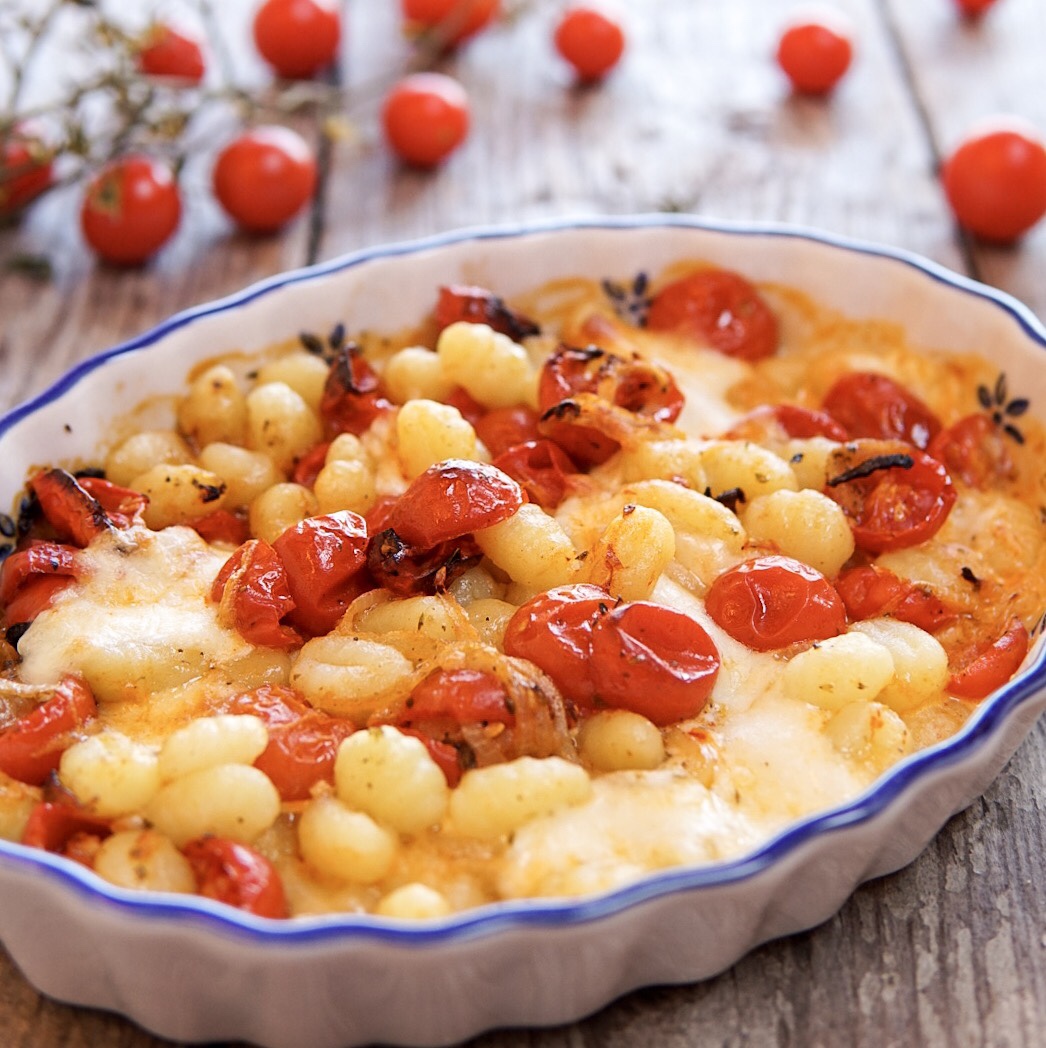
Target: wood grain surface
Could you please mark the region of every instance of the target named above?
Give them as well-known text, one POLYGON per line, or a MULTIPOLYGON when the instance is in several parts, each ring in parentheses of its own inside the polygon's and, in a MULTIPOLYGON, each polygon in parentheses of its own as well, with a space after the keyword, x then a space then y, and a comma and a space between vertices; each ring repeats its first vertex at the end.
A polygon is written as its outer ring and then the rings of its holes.
MULTIPOLYGON (((576 88, 548 42, 559 2, 536 0, 512 6, 515 15, 440 64, 471 92, 474 125, 466 146, 434 174, 402 170, 382 146, 376 120, 381 92, 410 59, 394 0, 357 0, 345 4, 348 39, 340 75, 348 91, 352 136, 322 151, 322 184, 312 212, 277 237, 260 239, 233 234, 207 195, 212 142, 203 143, 183 172, 188 212, 177 237, 149 267, 118 272, 94 264, 76 234, 77 190, 62 191, 41 202, 20 229, 0 233, 0 405, 8 406, 40 390, 82 357, 142 331, 175 310, 210 299, 280 270, 366 246, 465 226, 561 216, 680 210, 715 218, 789 221, 906 248, 1013 293, 1046 319, 1046 222, 1014 249, 986 247, 956 233, 937 181, 937 165, 971 123, 993 113, 1017 114, 1046 129, 1046 2, 1003 0, 978 24, 959 20, 952 0, 836 0, 856 26, 857 61, 830 101, 793 97, 771 58, 779 26, 793 7, 787 0, 636 0, 624 6, 630 46, 621 67, 600 87, 576 88), (51 280, 34 279, 5 264, 27 253, 46 254, 55 266, 51 280)), ((491 1032, 469 1042, 477 1048, 638 1048, 642 1046, 994 1046, 1042 1046, 1046 1038, 1046 728, 1041 723, 986 794, 953 820, 910 868, 863 887, 825 926, 757 949, 727 973, 699 985, 637 991, 580 1023, 552 1030, 491 1032)), ((120 1017, 61 1005, 40 997, 0 953, 0 1044, 5 1048, 144 1048, 162 1043, 120 1017)), ((248 45, 249 0, 214 4, 244 78, 265 76, 248 45)), ((141 18, 149 4, 128 2, 113 6, 141 18)), ((45 81, 62 60, 53 53, 45 81)))

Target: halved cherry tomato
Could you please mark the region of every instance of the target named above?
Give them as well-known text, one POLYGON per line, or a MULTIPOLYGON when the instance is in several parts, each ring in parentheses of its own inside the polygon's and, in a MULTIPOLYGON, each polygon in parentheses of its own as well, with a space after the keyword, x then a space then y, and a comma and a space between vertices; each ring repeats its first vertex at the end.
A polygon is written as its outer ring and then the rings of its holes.
POLYGON ((880 553, 917 545, 933 536, 945 522, 957 498, 957 493, 945 468, 934 458, 912 446, 896 441, 859 440, 845 446, 830 458, 830 462, 846 467, 829 477, 825 493, 840 505, 849 520, 856 545, 865 552, 880 553))
POLYGON ((769 651, 829 638, 842 633, 846 626, 846 613, 842 599, 828 580, 817 570, 788 556, 769 555, 743 562, 718 576, 709 589, 705 599, 706 609, 714 621, 731 637, 756 651, 769 651))
POLYGON ((596 704, 634 711, 662 726, 695 716, 706 704, 715 683, 720 666, 719 652, 704 628, 693 618, 670 607, 642 601, 620 605, 594 622, 590 668, 596 704))
POLYGON ((343 349, 332 363, 320 404, 320 415, 329 439, 346 432, 358 435, 366 431, 379 416, 391 409, 391 404, 386 398, 378 375, 362 356, 358 346, 351 344, 343 349))
POLYGON ((859 621, 880 616, 888 616, 916 625, 932 634, 957 620, 959 614, 950 610, 929 588, 900 577, 880 565, 867 565, 846 570, 835 580, 835 587, 843 601, 850 621, 859 621))
POLYGON ((505 473, 493 466, 468 460, 449 459, 435 464, 416 477, 391 509, 386 523, 404 542, 419 549, 428 549, 470 533, 490 527, 512 516, 527 499, 520 485, 505 473))
POLYGON ((928 453, 943 464, 951 476, 979 489, 986 490, 1003 481, 1012 479, 1015 475, 1015 466, 1006 443, 1006 438, 988 415, 976 412, 959 420, 936 435, 927 448, 928 453))
POLYGON ((538 425, 539 413, 527 405, 518 405, 513 407, 492 409, 482 414, 473 424, 477 435, 489 452, 495 458, 514 446, 539 439, 538 425))
POLYGON ((246 542, 250 536, 249 523, 245 516, 225 510, 215 510, 188 523, 207 543, 221 543, 237 546, 246 542))
POLYGON ((66 676, 54 689, 54 696, 0 733, 0 770, 12 778, 30 785, 42 785, 53 771, 57 769, 62 752, 75 741, 78 730, 98 711, 95 699, 86 683, 81 678, 66 676))
POLYGON ((458 321, 484 324, 518 342, 526 337, 539 334, 541 329, 536 323, 507 305, 504 300, 487 289, 471 285, 447 285, 440 288, 434 316, 439 331, 458 321))
POLYGON ((302 456, 295 465, 293 473, 293 482, 309 488, 314 488, 316 479, 326 463, 326 458, 331 441, 325 441, 316 445, 302 456))
POLYGON ((494 674, 486 671, 464 668, 460 669, 436 669, 416 685, 406 703, 401 722, 405 726, 414 727, 436 721, 446 721, 455 726, 492 723, 511 725, 515 723, 515 715, 511 708, 505 686, 494 674))
POLYGON ((850 438, 870 438, 902 440, 924 450, 941 428, 939 419, 922 400, 889 377, 877 373, 853 372, 844 375, 837 380, 824 397, 822 408, 841 424, 850 438))
POLYGON ((493 464, 521 484, 531 500, 547 510, 556 508, 570 490, 578 471, 565 451, 552 441, 542 439, 529 441, 510 447, 496 457, 493 464))
POLYGON ((296 607, 283 561, 271 545, 261 540, 251 539, 236 549, 219 572, 212 584, 211 599, 221 605, 219 615, 223 623, 237 630, 243 638, 253 644, 281 648, 294 647, 301 643, 301 637, 294 629, 281 623, 296 607))
POLYGON ((945 689, 951 694, 964 699, 980 700, 1005 683, 1015 674, 1027 653, 1030 641, 1028 631, 1019 620, 1014 620, 998 638, 986 646, 980 645, 961 654, 956 661, 956 666, 945 689))
POLYGON ((847 440, 847 433, 839 423, 825 411, 807 408, 799 405, 783 403, 774 405, 762 405, 749 412, 736 421, 724 435, 726 439, 759 441, 770 440, 806 439, 816 437, 824 437, 839 442, 847 440))
POLYGON ((272 544, 285 568, 289 587, 295 606, 288 618, 292 624, 313 636, 325 634, 332 630, 352 601, 371 586, 365 572, 368 542, 366 521, 348 509, 334 513, 307 518, 283 532, 272 544))
POLYGON ((23 622, 30 622, 45 608, 49 606, 55 594, 68 585, 78 574, 75 549, 58 543, 37 541, 8 556, 0 569, 0 605, 4 610, 4 618, 8 626, 23 622))
POLYGON ((778 342, 778 329, 776 317, 753 285, 740 275, 728 270, 708 269, 693 273, 664 287, 653 299, 646 320, 647 328, 654 331, 674 332, 694 339, 728 356, 751 361, 774 355, 778 342))
POLYGON ((592 706, 595 690, 589 669, 592 652, 592 635, 596 621, 608 612, 614 603, 608 593, 597 586, 586 584, 576 584, 554 588, 536 596, 519 608, 507 623, 504 639, 504 650, 509 655, 527 659, 551 677, 565 698, 583 707, 592 706))
POLYGON ((85 547, 97 536, 111 529, 112 524, 101 502, 80 485, 75 477, 66 470, 55 468, 41 471, 31 478, 29 485, 38 500, 44 516, 54 529, 59 539, 71 542, 80 547, 85 547))
POLYGON ((282 882, 275 868, 267 858, 248 846, 228 839, 215 837, 202 837, 188 842, 182 849, 192 868, 197 880, 199 894, 261 917, 284 918, 288 913, 282 882))
POLYGON ((65 803, 41 802, 33 806, 23 832, 21 843, 82 861, 97 843, 111 835, 112 829, 110 820, 65 803), (82 838, 91 838, 89 843, 82 838))

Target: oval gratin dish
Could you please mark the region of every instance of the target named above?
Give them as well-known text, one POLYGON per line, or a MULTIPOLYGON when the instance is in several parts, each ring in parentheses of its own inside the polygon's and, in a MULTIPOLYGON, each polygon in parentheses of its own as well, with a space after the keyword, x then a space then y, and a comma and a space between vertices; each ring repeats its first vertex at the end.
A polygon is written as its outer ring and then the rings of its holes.
MULTIPOLYGON (((368 1043, 446 1045, 494 1027, 550 1025, 577 1019, 637 986, 697 981, 720 972, 761 942, 817 925, 832 915, 857 885, 910 863, 949 817, 980 795, 1023 740, 1046 704, 1044 643, 1039 629, 1019 675, 985 701, 956 735, 893 766, 858 798, 793 824, 752 852, 734 861, 655 873, 613 892, 581 899, 508 902, 417 923, 354 914, 266 921, 202 899, 123 891, 63 857, 0 840, 0 939, 37 989, 61 1001, 120 1012, 158 1035, 184 1042, 243 1040, 274 1048, 337 1048, 368 1043)), ((415 323, 431 308, 434 288, 447 282, 484 285, 509 298, 562 276, 620 279, 641 272, 656 273, 681 259, 701 259, 763 281, 792 285, 846 316, 896 321, 914 343, 988 354, 1041 420, 1046 396, 1046 329, 1013 299, 909 254, 790 227, 712 224, 684 216, 662 215, 463 231, 416 242, 375 248, 263 282, 226 299, 179 314, 143 336, 83 362, 50 389, 0 420, 3 504, 10 507, 28 471, 41 462, 73 461, 103 443, 113 416, 181 388, 192 365, 233 349, 250 353, 306 327, 398 330, 415 323)))

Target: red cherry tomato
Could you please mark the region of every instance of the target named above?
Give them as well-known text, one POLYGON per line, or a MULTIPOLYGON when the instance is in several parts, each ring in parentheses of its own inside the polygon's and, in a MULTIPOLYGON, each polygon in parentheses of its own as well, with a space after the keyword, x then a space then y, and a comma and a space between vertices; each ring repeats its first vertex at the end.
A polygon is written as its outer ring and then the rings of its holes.
POLYGON ((1046 143, 1035 128, 1015 121, 997 122, 972 131, 945 161, 941 173, 945 194, 959 224, 973 234, 987 241, 1009 243, 1018 239, 1040 221, 1046 212, 1046 143))
POLYGON ((939 420, 926 404, 915 395, 889 377, 875 373, 853 372, 842 375, 825 394, 822 408, 843 427, 850 438, 874 438, 902 440, 924 450, 941 428, 939 420))
POLYGON ((386 397, 379 376, 361 354, 358 347, 353 344, 344 348, 331 364, 320 405, 320 413, 327 437, 332 439, 341 433, 363 434, 379 416, 393 407, 386 397))
POLYGON ((249 643, 279 648, 295 647, 301 643, 301 638, 295 630, 280 622, 296 608, 284 564, 271 545, 261 540, 251 539, 236 549, 212 582, 211 599, 221 604, 221 617, 249 643))
POLYGON ((42 785, 53 771, 57 769, 62 752, 75 741, 80 729, 98 711, 94 697, 83 679, 70 676, 63 679, 54 689, 54 696, 0 733, 0 770, 12 778, 30 785, 42 785))
POLYGON ((112 834, 111 821, 65 803, 42 802, 35 805, 31 811, 22 835, 21 843, 79 860, 99 842, 112 834), (84 838, 91 838, 91 844, 85 843, 84 838))
POLYGON ((100 258, 115 265, 137 265, 145 262, 168 241, 179 225, 181 214, 181 202, 178 188, 170 169, 162 163, 144 155, 131 155, 109 162, 88 182, 79 215, 85 241, 100 258))
POLYGON ((199 894, 258 916, 279 919, 288 916, 286 901, 280 877, 270 861, 253 849, 236 841, 215 837, 201 837, 187 843, 182 850, 190 864, 196 877, 199 894))
POLYGON ((43 140, 27 129, 16 129, 0 141, 0 219, 13 216, 24 208, 49 187, 53 179, 52 153, 43 140))
POLYGON ((357 514, 346 510, 330 514, 310 517, 289 528, 273 541, 273 548, 285 567, 289 589, 295 606, 288 616, 289 622, 312 636, 330 633, 354 598, 372 586, 365 574, 368 541, 366 521, 357 514))
POLYGON ((99 503, 110 523, 117 528, 127 528, 141 523, 141 516, 149 502, 148 497, 138 491, 115 484, 103 478, 90 476, 77 477, 77 483, 88 495, 99 503))
POLYGON ((401 0, 403 16, 411 31, 435 32, 440 40, 453 47, 473 36, 488 25, 499 12, 499 0, 401 0))
POLYGON ((772 554, 744 562, 718 576, 706 594, 706 609, 714 621, 730 636, 756 651, 769 651, 800 643, 808 643, 836 636, 845 630, 846 614, 842 599, 828 580, 817 570, 792 558, 772 554))
POLYGON ((961 14, 965 17, 973 19, 979 18, 982 15, 998 1, 996 0, 954 0, 956 6, 961 14))
POLYGON ((508 306, 501 298, 485 288, 468 285, 449 285, 440 288, 434 318, 440 331, 451 324, 460 321, 484 324, 518 342, 526 337, 540 333, 540 328, 537 324, 508 306))
POLYGON ((1016 673, 1027 653, 1030 641, 1028 631, 1020 621, 1014 620, 998 638, 986 646, 979 645, 961 654, 956 661, 957 667, 953 672, 945 689, 952 694, 963 699, 980 700, 1005 683, 1016 673))
POLYGON ((57 543, 40 541, 30 545, 9 555, 0 569, 0 605, 4 610, 4 619, 7 626, 31 621, 52 602, 54 596, 72 582, 79 572, 74 548, 57 543))
POLYGON ((710 697, 720 666, 718 649, 703 627, 688 615, 666 606, 640 601, 623 605, 598 618, 593 627, 590 670, 597 704, 634 711, 663 726, 698 715, 710 697))
POLYGON ((399 81, 386 96, 382 111, 382 119, 386 139, 393 152, 407 164, 421 168, 435 167, 456 149, 466 138, 470 122, 468 96, 459 82, 444 74, 428 72, 412 74, 399 81))
POLYGON ((831 91, 847 71, 852 61, 853 51, 849 30, 840 23, 831 25, 823 21, 805 21, 788 27, 780 37, 777 50, 777 61, 797 92, 814 95, 824 95, 831 91))
POLYGON ((484 671, 464 668, 434 670, 414 687, 399 722, 402 726, 426 729, 439 722, 454 727, 470 724, 502 724, 511 727, 515 722, 515 715, 511 708, 505 686, 494 674, 484 671))
POLYGON ((917 545, 933 536, 945 522, 957 498, 957 493, 945 468, 929 455, 901 442, 867 440, 848 445, 834 460, 843 465, 842 471, 830 477, 824 492, 840 505, 849 520, 857 547, 867 552, 879 553, 917 545))
POLYGON ((101 503, 82 486, 73 475, 62 469, 55 468, 41 471, 31 478, 29 486, 39 502, 42 513, 60 539, 69 541, 82 548, 87 546, 93 538, 108 531, 113 526, 101 503))
POLYGON ((214 192, 223 209, 242 228, 253 233, 267 233, 276 231, 298 214, 314 196, 317 177, 316 164, 311 151, 304 139, 289 128, 274 125, 255 128, 239 136, 221 151, 214 166, 213 181, 214 192))
POLYGON ((565 11, 555 28, 553 40, 556 50, 574 69, 581 81, 593 81, 601 79, 617 65, 625 49, 625 35, 621 25, 607 14, 589 6, 574 6, 565 11))
POLYGON ((824 437, 839 442, 847 440, 847 434, 841 425, 826 412, 791 404, 782 403, 774 405, 763 405, 754 409, 736 421, 724 435, 727 439, 757 441, 766 440, 786 441, 790 439, 806 439, 814 437, 824 437))
POLYGON ((472 423, 477 435, 490 453, 495 458, 514 446, 539 439, 538 425, 539 413, 525 404, 512 407, 492 409, 484 412, 472 423))
POLYGON ((773 355, 778 343, 777 318, 752 284, 738 274, 725 270, 707 269, 695 272, 666 286, 654 297, 646 318, 646 328, 655 331, 672 332, 692 338, 728 356, 752 361, 773 355))
POLYGON ((949 609, 930 589, 898 576, 877 564, 852 568, 842 572, 835 582, 835 587, 843 601, 850 621, 858 621, 881 616, 889 616, 916 625, 932 634, 957 620, 958 615, 949 609))
POLYGON ((256 47, 263 58, 279 76, 290 79, 308 79, 331 64, 336 57, 341 37, 341 23, 337 6, 330 0, 264 0, 256 12, 253 23, 253 34, 256 47))
POLYGON ((1004 436, 988 415, 977 413, 965 417, 938 433, 927 448, 928 453, 943 464, 951 476, 979 489, 986 490, 1003 481, 1010 480, 1015 476, 1015 466, 1004 436))
POLYGON ((569 456, 553 441, 541 439, 517 444, 498 455, 493 464, 522 485, 531 500, 547 510, 553 510, 561 503, 571 489, 578 472, 569 456))
POLYGON ((427 549, 492 526, 512 516, 526 500, 519 483, 494 466, 468 460, 449 459, 431 466, 414 480, 388 513, 387 524, 405 542, 420 549, 427 549))
POLYGON ((295 464, 292 478, 294 482, 304 487, 313 488, 319 473, 324 468, 331 441, 323 441, 305 453, 295 464))
POLYGON ((555 683, 565 698, 583 707, 592 706, 595 690, 589 669, 592 652, 592 636, 595 622, 608 612, 613 603, 606 591, 587 583, 554 588, 533 598, 518 609, 507 624, 504 640, 504 650, 508 655, 528 659, 546 673, 555 683))
POLYGON ((199 83, 203 78, 205 71, 205 62, 200 44, 194 39, 171 26, 163 23, 156 23, 149 29, 137 58, 138 66, 142 73, 150 76, 175 78, 193 84, 199 83))
POLYGON ((215 510, 188 523, 207 543, 220 543, 237 547, 248 541, 250 534, 248 521, 245 515, 235 513, 225 510, 215 510))

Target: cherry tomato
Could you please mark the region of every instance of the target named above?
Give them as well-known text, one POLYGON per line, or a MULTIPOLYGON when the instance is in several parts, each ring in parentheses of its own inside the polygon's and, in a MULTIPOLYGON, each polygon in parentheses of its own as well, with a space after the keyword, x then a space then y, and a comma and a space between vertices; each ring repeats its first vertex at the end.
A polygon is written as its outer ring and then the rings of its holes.
POLYGON ((529 441, 512 446, 496 457, 493 464, 518 482, 525 490, 530 500, 547 510, 553 510, 561 503, 571 489, 577 471, 568 455, 554 442, 542 439, 529 441))
POLYGON ((205 72, 205 64, 201 46, 196 40, 165 23, 155 23, 148 31, 137 57, 138 66, 142 73, 151 76, 175 78, 196 85, 202 80, 205 72))
POLYGON ((14 215, 23 209, 51 185, 53 178, 52 153, 42 139, 27 128, 13 130, 0 143, 0 218, 6 218, 14 215))
POLYGON ((494 466, 468 460, 449 459, 435 464, 414 479, 389 512, 387 526, 409 545, 425 549, 492 526, 512 516, 525 501, 525 495, 517 482, 494 466))
POLYGON ((444 592, 457 577, 480 560, 482 553, 472 537, 468 535, 442 541, 432 546, 416 546, 404 541, 392 527, 374 533, 368 548, 367 568, 376 585, 386 589, 400 597, 423 595, 444 592))
POLYGON ((718 576, 706 594, 706 609, 714 621, 731 637, 756 651, 769 651, 800 643, 809 643, 838 635, 846 629, 846 614, 842 599, 828 580, 817 570, 793 558, 771 554, 744 562, 718 576))
POLYGON ((364 570, 367 557, 367 528, 364 519, 351 511, 345 510, 330 514, 310 517, 289 528, 273 541, 273 548, 285 566, 289 588, 295 605, 288 620, 295 626, 314 636, 330 633, 354 598, 371 587, 364 570))
POLYGON ((296 608, 283 562, 272 546, 262 540, 251 539, 236 549, 219 572, 212 585, 211 599, 221 604, 221 618, 246 640, 254 644, 279 648, 294 647, 301 643, 301 638, 295 630, 280 622, 296 608))
POLYGON ((959 224, 983 240, 1003 243, 1013 242, 1038 223, 1046 212, 1046 143, 1034 127, 1014 120, 1004 122, 996 121, 973 130, 945 161, 941 173, 945 194, 959 224))
POLYGON ((468 724, 502 724, 510 727, 516 722, 504 685, 492 672, 464 668, 460 669, 436 669, 417 684, 412 691, 399 722, 408 727, 430 726, 434 722, 447 722, 456 727, 468 724))
POLYGON ((317 177, 316 164, 310 148, 301 136, 289 128, 273 125, 255 128, 240 135, 222 150, 215 163, 212 182, 215 194, 223 209, 243 229, 253 233, 268 233, 276 231, 297 215, 314 196, 317 177))
POLYGON ((932 634, 957 620, 958 615, 949 609, 929 588, 900 577, 878 565, 867 565, 845 570, 836 580, 835 587, 843 601, 850 621, 858 621, 881 616, 888 616, 916 625, 932 634))
POLYGON ((17 623, 30 622, 50 604, 56 594, 72 582, 79 572, 75 556, 76 550, 68 546, 51 542, 36 542, 9 555, 0 568, 0 603, 4 610, 4 618, 8 627, 17 623))
POLYGON ((188 842, 182 849, 196 876, 199 894, 258 916, 278 919, 288 916, 286 900, 279 875, 269 860, 253 849, 236 841, 215 837, 202 837, 188 842))
POLYGON ((292 477, 294 483, 310 488, 314 487, 318 475, 326 463, 326 457, 330 447, 330 441, 323 441, 315 446, 303 455, 295 464, 292 477))
POLYGON ((944 466, 927 454, 901 442, 866 440, 847 445, 832 460, 842 466, 842 471, 831 475, 824 493, 840 505, 849 520, 857 547, 867 552, 879 553, 917 545, 933 536, 945 522, 958 495, 944 466))
POLYGON ((457 386, 444 399, 445 403, 456 408, 465 420, 475 427, 489 410, 478 402, 463 387, 457 386))
POLYGON ((853 372, 842 375, 825 394, 822 408, 843 427, 850 438, 874 438, 902 440, 924 450, 941 428, 939 420, 926 404, 915 395, 889 377, 877 373, 853 372))
POLYGON ((617 65, 625 49, 625 35, 621 25, 607 14, 591 6, 572 6, 563 13, 554 31, 553 39, 556 50, 574 69, 579 79, 588 82, 600 80, 617 65))
POLYGON ((956 6, 961 14, 965 17, 973 19, 979 18, 983 14, 996 3, 996 0, 954 0, 956 6))
POLYGON ((805 21, 789 26, 780 36, 777 51, 777 61, 797 92, 814 95, 825 95, 833 89, 849 68, 854 54, 849 28, 833 19, 833 25, 823 21, 805 21))
POLYGON ((219 543, 235 546, 244 544, 250 538, 249 523, 245 516, 225 510, 215 510, 188 523, 207 543, 219 543))
POLYGON ((341 23, 338 8, 331 0, 263 0, 254 17, 253 34, 256 47, 263 58, 279 76, 290 79, 308 79, 331 64, 336 57, 341 37, 341 23))
POLYGON ((343 349, 331 364, 320 405, 320 414, 328 439, 345 432, 359 435, 366 431, 380 415, 391 409, 392 405, 385 396, 381 382, 376 372, 362 356, 358 347, 351 343, 343 349))
POLYGON ((507 655, 528 659, 551 677, 565 698, 583 707, 592 706, 595 690, 589 668, 592 651, 592 635, 596 621, 608 612, 613 603, 608 593, 595 585, 577 584, 554 588, 533 598, 518 609, 507 623, 504 639, 504 649, 507 655))
POLYGON ((451 743, 433 738, 422 731, 404 726, 399 726, 398 730, 404 734, 417 738, 424 744, 430 756, 443 773, 448 786, 453 789, 459 784, 463 773, 461 755, 456 746, 451 743))
POLYGON ((982 699, 1009 680, 1019 668, 1027 653, 1030 641, 1028 631, 1019 620, 1014 620, 999 637, 987 646, 977 646, 961 655, 946 687, 947 692, 961 698, 975 700, 982 699))
POLYGON ((85 682, 80 678, 67 676, 54 689, 54 696, 0 733, 0 770, 12 778, 30 785, 41 786, 53 771, 57 769, 62 752, 75 741, 78 731, 97 711, 95 699, 85 682))
POLYGON ((495 458, 515 446, 528 441, 536 441, 539 437, 538 427, 539 413, 525 404, 512 407, 492 409, 481 414, 473 423, 477 435, 490 453, 495 458))
POLYGON ((60 539, 69 541, 82 548, 87 546, 93 538, 108 531, 113 526, 101 503, 82 486, 73 475, 62 469, 55 468, 42 471, 31 478, 29 486, 38 500, 44 516, 60 539))
POLYGON ((181 214, 181 201, 178 188, 170 169, 162 163, 144 155, 129 155, 107 163, 89 182, 82 201, 80 214, 81 228, 88 245, 102 260, 117 265, 137 265, 145 262, 168 241, 179 225, 181 214))
POLYGON ((777 318, 752 284, 738 274, 726 270, 707 269, 695 272, 662 288, 652 301, 646 320, 647 329, 657 331, 672 332, 692 338, 728 356, 751 361, 774 355, 778 342, 777 318))
POLYGON ((468 98, 464 89, 455 79, 440 73, 425 72, 409 75, 398 82, 384 99, 382 119, 386 140, 398 157, 407 164, 421 168, 435 167, 456 149, 466 138, 470 122, 468 98))
POLYGON ((437 326, 440 331, 451 324, 460 321, 484 324, 518 342, 526 337, 540 333, 540 328, 537 324, 508 306, 501 298, 485 288, 468 285, 451 285, 441 287, 434 315, 437 326))
POLYGON ((270 728, 292 724, 310 711, 312 707, 307 704, 299 692, 289 685, 271 684, 263 684, 246 692, 242 692, 219 703, 221 711, 236 714, 249 714, 257 716, 270 728))
POLYGON ((706 705, 721 666, 718 650, 704 628, 688 615, 666 606, 639 601, 617 607, 596 620, 593 628, 590 670, 597 704, 631 710, 662 726, 695 716, 706 705))
POLYGON ((112 834, 111 821, 65 803, 41 802, 33 806, 22 834, 21 843, 33 847, 79 859, 87 849, 83 847, 82 837, 93 838, 94 845, 112 834))
POLYGON ((736 421, 725 434, 726 439, 758 441, 767 440, 786 441, 790 439, 806 439, 814 437, 824 437, 840 443, 848 438, 842 426, 825 411, 812 409, 797 405, 782 403, 780 404, 759 406, 736 421))
POLYGON ((499 0, 401 0, 403 16, 412 31, 435 32, 440 40, 453 47, 473 36, 488 25, 499 12, 499 0))
POLYGON ((986 490, 1003 481, 1010 480, 1015 476, 1015 466, 1006 443, 1006 438, 988 415, 980 412, 965 417, 938 433, 927 448, 928 453, 943 464, 951 476, 979 489, 986 490))
POLYGON ((82 476, 75 479, 81 488, 102 507, 110 524, 117 528, 127 528, 142 522, 141 516, 149 502, 148 497, 138 491, 118 485, 101 477, 82 476))

